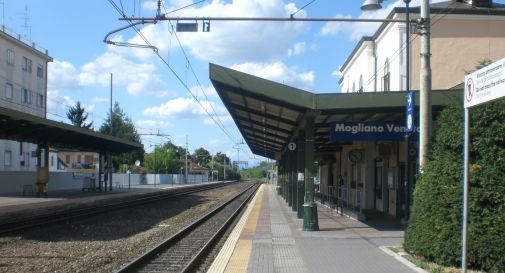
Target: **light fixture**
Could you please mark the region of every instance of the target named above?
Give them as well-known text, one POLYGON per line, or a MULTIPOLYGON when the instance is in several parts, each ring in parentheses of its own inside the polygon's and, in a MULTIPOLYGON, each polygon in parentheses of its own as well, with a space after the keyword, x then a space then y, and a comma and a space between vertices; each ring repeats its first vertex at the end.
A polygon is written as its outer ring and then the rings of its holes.
POLYGON ((382 7, 380 3, 382 3, 382 0, 365 0, 365 1, 361 7, 361 10, 368 11, 381 9, 382 7))

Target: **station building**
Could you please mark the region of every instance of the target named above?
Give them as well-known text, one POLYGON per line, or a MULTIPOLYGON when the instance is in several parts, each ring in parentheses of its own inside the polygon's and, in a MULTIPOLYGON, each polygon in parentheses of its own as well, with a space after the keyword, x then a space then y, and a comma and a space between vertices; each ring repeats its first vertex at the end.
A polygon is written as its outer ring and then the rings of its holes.
MULTIPOLYGON (((410 196, 412 188, 405 188, 406 184, 414 185, 418 168, 416 132, 410 137, 415 140, 409 145, 405 144, 406 72, 406 58, 411 58, 411 88, 415 95, 415 113, 418 113, 419 98, 417 90, 419 85, 419 39, 414 29, 410 36, 412 56, 406 56, 405 43, 406 39, 405 24, 397 23, 383 23, 374 35, 362 38, 341 68, 342 76, 339 82, 342 93, 330 94, 315 94, 210 63, 210 79, 249 147, 254 154, 277 160, 279 191, 300 218, 304 217, 304 230, 317 230, 317 215, 302 212, 310 209, 315 194, 320 196, 322 202, 345 208, 358 218, 365 218, 371 215, 387 215, 400 218, 404 216, 406 195, 410 196), (321 183, 314 188, 314 179, 317 175, 321 183), (405 176, 408 169, 410 176, 405 176)), ((431 5, 432 84, 431 101, 433 119, 446 105, 462 103, 462 84, 466 71, 471 71, 479 61, 486 59, 493 61, 505 57, 505 6, 487 1, 447 1, 431 5)), ((389 13, 388 19, 404 19, 406 8, 397 7, 389 13)), ((411 7, 410 12, 413 19, 419 18, 419 7, 411 7)), ((418 125, 418 114, 414 119, 418 125)))

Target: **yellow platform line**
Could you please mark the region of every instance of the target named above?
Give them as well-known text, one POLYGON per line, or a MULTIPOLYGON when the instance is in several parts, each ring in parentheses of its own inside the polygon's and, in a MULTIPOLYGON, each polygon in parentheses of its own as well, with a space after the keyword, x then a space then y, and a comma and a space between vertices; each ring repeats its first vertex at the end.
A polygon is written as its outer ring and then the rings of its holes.
POLYGON ((255 229, 259 214, 259 209, 261 206, 261 202, 264 190, 264 186, 262 184, 233 230, 222 248, 207 272, 210 273, 216 273, 231 272, 246 272, 247 270, 248 262, 252 248, 252 236, 255 234, 250 231, 253 226, 255 229), (242 236, 247 234, 247 240, 243 240, 242 236), (241 265, 239 269, 238 265, 241 265))

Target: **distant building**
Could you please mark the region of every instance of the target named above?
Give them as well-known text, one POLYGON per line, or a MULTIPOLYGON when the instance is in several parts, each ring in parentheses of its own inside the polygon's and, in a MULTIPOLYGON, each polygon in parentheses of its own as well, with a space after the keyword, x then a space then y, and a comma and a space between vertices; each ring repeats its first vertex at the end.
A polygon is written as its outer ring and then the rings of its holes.
MULTIPOLYGON (((462 83, 466 72, 473 70, 477 62, 484 59, 497 60, 505 57, 505 5, 494 3, 490 0, 482 1, 474 1, 454 0, 437 3, 430 5, 431 15, 431 47, 432 89, 437 90, 450 89, 462 83)), ((383 23, 372 36, 362 38, 341 68, 342 77, 339 82, 341 93, 402 91, 406 90, 406 30, 405 23, 383 23)), ((411 89, 419 90, 419 59, 420 39, 416 33, 416 28, 411 27, 411 62, 410 66, 411 76, 411 89)), ((394 19, 405 20, 406 8, 401 6, 393 9, 387 19, 394 19)), ((419 19, 419 7, 410 7, 411 19, 419 19)))
POLYGON ((83 173, 98 173, 98 160, 99 156, 98 153, 91 152, 87 152, 72 150, 66 150, 60 149, 57 154, 58 160, 61 161, 63 165, 65 165, 64 172, 83 173))
POLYGON ((58 150, 54 149, 55 148, 50 148, 49 153, 49 172, 65 172, 68 166, 68 165, 63 162, 58 156, 58 150))
POLYGON ((194 163, 190 162, 190 174, 195 174, 202 175, 206 177, 209 177, 209 169, 207 168, 194 163))
MULTIPOLYGON (((12 34, 3 26, 0 30, 0 107, 8 108, 24 112, 41 117, 46 117, 47 99, 47 66, 53 59, 49 56, 47 51, 41 49, 34 43, 26 41, 19 35, 12 34)), ((37 145, 29 143, 5 140, 0 140, 0 171, 36 171, 37 160, 35 156, 37 145)))

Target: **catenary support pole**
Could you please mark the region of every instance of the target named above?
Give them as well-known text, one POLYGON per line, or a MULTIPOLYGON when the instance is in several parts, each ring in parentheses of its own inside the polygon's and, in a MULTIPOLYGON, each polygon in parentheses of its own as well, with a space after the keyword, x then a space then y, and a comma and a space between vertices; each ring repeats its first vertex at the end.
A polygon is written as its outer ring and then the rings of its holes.
MULTIPOLYGON (((297 144, 297 175, 298 177, 298 173, 304 175, 305 163, 304 159, 305 147, 305 131, 299 131, 299 136, 297 144)), ((297 193, 297 219, 303 219, 303 213, 304 193, 304 180, 302 176, 300 181, 297 177, 296 183, 297 193)))
POLYGON ((420 80, 420 123, 419 146, 419 163, 420 171, 424 170, 427 160, 427 150, 429 146, 429 142, 431 135, 431 67, 430 60, 431 56, 430 49, 430 21, 429 0, 422 0, 421 7, 421 17, 419 27, 420 27, 421 45, 420 53, 421 57, 420 80))

